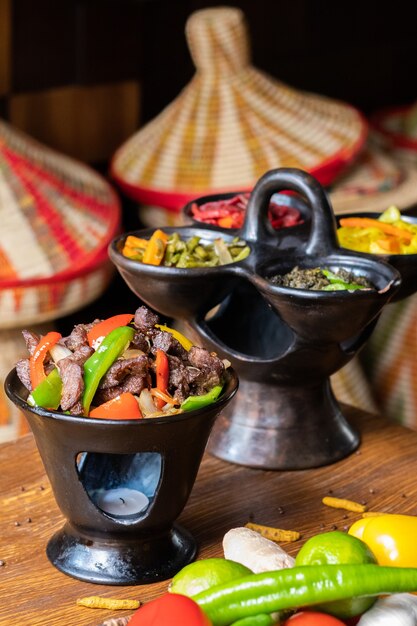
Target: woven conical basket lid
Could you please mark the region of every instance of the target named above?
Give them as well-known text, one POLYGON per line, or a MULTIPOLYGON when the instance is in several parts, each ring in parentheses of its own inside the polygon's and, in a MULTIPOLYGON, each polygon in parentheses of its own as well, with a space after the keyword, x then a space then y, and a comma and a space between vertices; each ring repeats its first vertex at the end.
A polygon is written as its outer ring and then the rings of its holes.
POLYGON ((346 172, 336 180, 330 191, 331 202, 335 213, 349 213, 374 211, 381 212, 390 206, 395 204, 400 210, 409 208, 417 203, 417 169, 413 164, 402 161, 392 152, 383 150, 369 142, 366 147, 346 172))
POLYGON ((110 274, 110 265, 107 258, 107 245, 119 230, 120 210, 118 199, 108 183, 88 167, 45 147, 0 120, 0 328, 12 328, 61 316, 84 306, 98 296, 107 285, 110 274))
POLYGON ((408 105, 381 110, 374 114, 371 120, 375 138, 386 148, 394 150, 401 156, 417 164, 417 102, 412 105, 408 105))
POLYGON ((222 7, 202 10, 191 15, 186 26, 186 35, 197 70, 191 82, 167 108, 120 147, 114 156, 111 169, 114 177, 128 195, 140 201, 177 210, 193 197, 219 192, 251 189, 258 178, 269 169, 280 167, 298 167, 314 173, 323 184, 328 184, 356 155, 361 148, 367 132, 367 124, 359 113, 352 107, 328 98, 298 91, 260 72, 250 64, 249 44, 243 12, 235 8, 222 7))

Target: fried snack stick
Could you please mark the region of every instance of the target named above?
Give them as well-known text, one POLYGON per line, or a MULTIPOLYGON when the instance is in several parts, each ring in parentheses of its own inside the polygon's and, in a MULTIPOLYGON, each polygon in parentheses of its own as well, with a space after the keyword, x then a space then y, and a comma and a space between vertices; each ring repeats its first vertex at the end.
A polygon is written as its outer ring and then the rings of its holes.
POLYGON ((94 608, 114 610, 131 610, 139 608, 140 602, 136 600, 124 599, 117 599, 95 596, 91 596, 89 597, 85 597, 77 600, 77 605, 86 607, 90 608, 94 608))
POLYGON ((245 524, 245 527, 255 531, 264 537, 273 541, 278 542, 293 542, 298 540, 301 536, 299 532, 295 531, 280 529, 266 526, 254 523, 249 522, 245 524))
POLYGON ((333 497, 325 497, 322 499, 322 503, 327 506, 338 509, 343 509, 348 511, 360 513, 364 513, 367 509, 366 505, 361 504, 350 500, 337 498, 333 497))

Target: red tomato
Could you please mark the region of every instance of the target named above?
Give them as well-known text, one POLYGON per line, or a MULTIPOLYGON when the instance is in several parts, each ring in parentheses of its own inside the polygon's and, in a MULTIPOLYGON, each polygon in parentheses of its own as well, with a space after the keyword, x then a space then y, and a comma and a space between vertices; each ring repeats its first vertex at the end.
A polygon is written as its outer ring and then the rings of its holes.
POLYGON ((185 596, 171 593, 167 593, 138 609, 129 621, 129 626, 211 626, 211 623, 196 602, 185 596))
POLYGON ((284 622, 283 626, 345 626, 345 623, 334 617, 330 615, 319 612, 309 611, 305 611, 297 613, 284 622))

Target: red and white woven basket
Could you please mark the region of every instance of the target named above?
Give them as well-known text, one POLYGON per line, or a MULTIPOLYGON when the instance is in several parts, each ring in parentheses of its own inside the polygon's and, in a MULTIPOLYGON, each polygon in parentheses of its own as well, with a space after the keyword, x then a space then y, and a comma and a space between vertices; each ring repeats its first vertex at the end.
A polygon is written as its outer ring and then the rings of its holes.
POLYGON ((0 120, 0 341, 2 348, 0 352, 0 440, 13 438, 26 429, 18 411, 6 399, 2 384, 6 374, 26 352, 20 329, 27 327, 39 332, 43 331, 39 325, 43 322, 51 329, 53 320, 82 308, 102 294, 109 282, 113 269, 107 255, 107 246, 120 229, 120 207, 118 199, 111 187, 102 177, 83 164, 50 150, 0 120))
POLYGON ((84 306, 99 296, 108 284, 111 268, 107 256, 107 246, 120 228, 120 208, 118 198, 108 183, 88 167, 46 148, 3 122, 0 124, 0 328, 13 328, 60 317, 84 306))
POLYGON ((268 170, 279 167, 297 167, 310 171, 324 184, 329 184, 355 157, 361 149, 367 134, 367 124, 359 112, 351 106, 322 96, 300 92, 260 72, 250 63, 249 42, 243 13, 237 8, 217 7, 199 11, 191 15, 186 26, 186 35, 197 70, 191 82, 167 108, 120 147, 114 155, 111 166, 112 177, 128 195, 145 204, 160 206, 177 212, 190 200, 198 196, 237 190, 250 190, 258 178, 268 170))

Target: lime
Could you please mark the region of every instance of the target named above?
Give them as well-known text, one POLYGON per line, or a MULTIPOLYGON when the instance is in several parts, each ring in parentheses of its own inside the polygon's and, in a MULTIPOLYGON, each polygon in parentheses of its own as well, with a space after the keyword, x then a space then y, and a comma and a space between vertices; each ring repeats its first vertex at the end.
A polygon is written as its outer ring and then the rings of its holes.
POLYGON ((252 574, 252 570, 241 564, 231 560, 220 558, 210 558, 191 563, 178 572, 173 578, 169 588, 169 592, 179 594, 191 597, 209 588, 241 578, 246 576, 252 574))
MULTIPOLYGON (((372 552, 361 539, 338 531, 335 531, 316 535, 309 539, 300 550, 295 561, 295 566, 308 565, 345 564, 376 564, 377 560, 372 552)), ((343 619, 353 617, 362 614, 374 604, 377 598, 363 597, 323 604, 319 606, 314 606, 315 610, 322 610, 343 619)))

